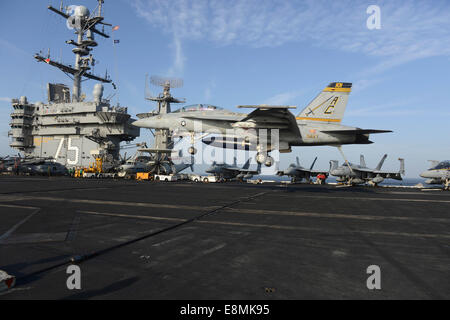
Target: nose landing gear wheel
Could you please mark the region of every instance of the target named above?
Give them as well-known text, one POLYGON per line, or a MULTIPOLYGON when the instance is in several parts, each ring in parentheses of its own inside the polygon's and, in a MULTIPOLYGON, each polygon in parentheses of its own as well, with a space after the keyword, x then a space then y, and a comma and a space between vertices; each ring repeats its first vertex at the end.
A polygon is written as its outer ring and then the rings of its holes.
POLYGON ((192 155, 195 155, 197 151, 194 147, 189 147, 188 149, 188 153, 192 155))

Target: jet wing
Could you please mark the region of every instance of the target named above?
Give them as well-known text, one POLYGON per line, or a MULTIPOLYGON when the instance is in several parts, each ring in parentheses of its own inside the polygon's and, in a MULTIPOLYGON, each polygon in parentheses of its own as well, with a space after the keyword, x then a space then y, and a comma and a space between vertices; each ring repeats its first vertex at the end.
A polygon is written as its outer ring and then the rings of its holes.
POLYGON ((297 173, 306 173, 310 175, 314 175, 323 174, 328 176, 329 172, 324 170, 317 170, 301 169, 295 169, 297 173))
POLYGON ((381 171, 374 171, 373 173, 377 175, 379 175, 383 177, 384 178, 393 177, 399 175, 399 172, 395 172, 381 171))
POLYGON ((321 174, 328 175, 329 173, 329 171, 321 170, 323 171, 317 170, 307 170, 312 174, 321 174))
POLYGON ((233 172, 236 171, 241 171, 246 169, 243 169, 235 167, 222 167, 221 170, 233 172))
POLYGON ((226 114, 216 114, 213 112, 208 112, 208 114, 192 114, 182 115, 183 118, 195 120, 201 120, 222 121, 227 121, 232 122, 241 121, 245 116, 246 115, 226 114))
POLYGON ((175 150, 170 149, 166 149, 150 148, 139 148, 138 151, 140 152, 157 153, 161 153, 170 154, 175 150))
POLYGON ((258 170, 250 169, 239 169, 238 171, 242 173, 258 173, 258 170))
POLYGON ((294 115, 288 110, 296 107, 290 106, 274 106, 260 105, 258 106, 238 106, 238 108, 257 108, 245 117, 245 118, 233 125, 236 127, 246 128, 271 129, 283 129, 291 131, 295 135, 300 139, 301 137, 299 129, 294 115))
POLYGON ((352 133, 363 134, 370 134, 385 133, 389 133, 393 131, 389 130, 384 130, 368 129, 364 129, 354 128, 356 129, 346 130, 323 130, 322 132, 326 133, 335 134, 348 134, 352 133))
POLYGON ((352 170, 355 171, 363 172, 368 173, 374 173, 374 171, 370 169, 360 168, 353 168, 352 166, 352 170))

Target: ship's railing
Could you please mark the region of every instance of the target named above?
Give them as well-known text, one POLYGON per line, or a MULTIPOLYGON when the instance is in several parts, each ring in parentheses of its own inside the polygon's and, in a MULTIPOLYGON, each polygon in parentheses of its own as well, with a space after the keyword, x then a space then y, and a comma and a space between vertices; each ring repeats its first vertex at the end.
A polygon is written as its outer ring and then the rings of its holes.
POLYGON ((119 107, 115 106, 111 108, 110 111, 120 113, 128 113, 127 109, 129 108, 125 107, 119 107))

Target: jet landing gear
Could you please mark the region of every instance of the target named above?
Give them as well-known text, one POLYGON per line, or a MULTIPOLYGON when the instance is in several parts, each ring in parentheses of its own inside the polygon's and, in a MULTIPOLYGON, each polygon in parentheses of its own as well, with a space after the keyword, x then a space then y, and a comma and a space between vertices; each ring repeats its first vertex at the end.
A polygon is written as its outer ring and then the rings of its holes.
POLYGON ((258 153, 256 156, 256 160, 258 164, 263 164, 268 167, 271 167, 274 163, 275 162, 273 158, 266 153, 258 153))
POLYGON ((195 147, 194 148, 195 140, 195 133, 191 133, 190 136, 191 143, 191 147, 188 148, 188 153, 191 155, 195 155, 197 151, 195 147))
POLYGON ((196 140, 200 140, 204 138, 209 135, 211 134, 209 133, 207 133, 202 135, 196 139, 194 131, 193 133, 190 133, 190 137, 191 147, 188 148, 188 153, 192 155, 195 155, 197 153, 197 149, 194 147, 196 140))

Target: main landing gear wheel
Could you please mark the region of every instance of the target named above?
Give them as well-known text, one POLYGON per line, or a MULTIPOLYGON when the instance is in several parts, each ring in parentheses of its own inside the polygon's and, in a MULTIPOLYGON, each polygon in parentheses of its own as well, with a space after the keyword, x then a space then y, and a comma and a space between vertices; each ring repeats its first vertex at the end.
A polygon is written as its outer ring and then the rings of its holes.
POLYGON ((192 155, 195 155, 197 151, 194 147, 189 147, 188 149, 188 153, 192 155))
POLYGON ((268 156, 265 163, 265 166, 270 167, 274 164, 274 159, 272 157, 268 156))

